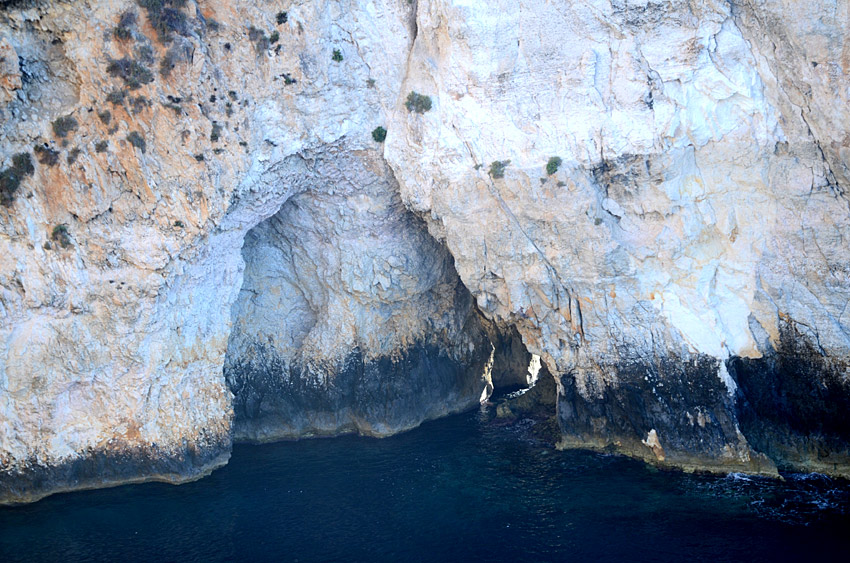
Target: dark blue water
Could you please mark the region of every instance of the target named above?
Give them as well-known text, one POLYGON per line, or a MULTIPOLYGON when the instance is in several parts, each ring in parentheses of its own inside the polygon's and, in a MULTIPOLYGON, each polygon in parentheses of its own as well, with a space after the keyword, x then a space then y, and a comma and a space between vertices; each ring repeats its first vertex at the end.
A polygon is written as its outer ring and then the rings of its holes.
POLYGON ((537 425, 529 420, 501 427, 479 412, 429 423, 414 431, 384 440, 348 437, 235 448, 230 464, 204 480, 181 486, 149 484, 52 496, 33 505, 0 510, 0 561, 383 561, 769 561, 846 560, 850 541, 850 491, 846 485, 818 476, 789 476, 786 482, 738 477, 708 477, 656 471, 629 459, 583 452, 559 452, 535 438, 537 425))

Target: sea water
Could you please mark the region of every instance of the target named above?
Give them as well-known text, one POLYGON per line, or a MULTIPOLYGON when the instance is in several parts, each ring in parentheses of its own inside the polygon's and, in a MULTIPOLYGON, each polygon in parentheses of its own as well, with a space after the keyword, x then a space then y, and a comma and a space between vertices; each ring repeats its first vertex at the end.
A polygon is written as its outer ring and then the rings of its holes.
POLYGON ((236 445, 230 463, 203 480, 179 486, 154 483, 55 495, 31 505, 0 509, 0 561, 103 561, 123 563, 137 561, 390 561, 406 563, 421 561, 841 561, 850 551, 850 485, 819 475, 785 475, 785 482, 741 475, 710 476, 661 471, 623 457, 580 451, 556 451, 549 442, 536 439, 535 421, 527 419, 504 424, 484 410, 426 423, 418 429, 382 440, 352 436, 262 445, 236 445))

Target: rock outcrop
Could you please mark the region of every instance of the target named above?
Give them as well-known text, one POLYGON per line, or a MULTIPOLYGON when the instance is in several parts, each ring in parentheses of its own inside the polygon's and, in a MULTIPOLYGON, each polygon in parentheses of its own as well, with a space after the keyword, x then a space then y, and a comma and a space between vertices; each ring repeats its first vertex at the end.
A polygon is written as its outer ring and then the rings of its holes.
POLYGON ((449 247, 461 277, 488 318, 517 327, 530 351, 539 354, 560 383, 558 412, 566 446, 609 447, 656 462, 689 468, 774 472, 773 464, 847 475, 849 425, 836 415, 848 394, 848 247, 847 150, 848 35, 846 6, 801 6, 790 2, 730 3, 709 2, 492 2, 482 5, 448 1, 419 3, 416 38, 403 90, 430 94, 434 109, 422 115, 395 111, 385 153, 398 178, 406 205, 428 219, 430 230, 449 247))
POLYGON ((660 464, 687 468, 775 473, 776 466, 850 476, 850 426, 846 421, 850 351, 850 203, 850 13, 846 2, 801 4, 787 0, 574 1, 340 0, 249 2, 186 0, 89 2, 18 0, 0 3, 0 502, 27 501, 60 490, 154 479, 177 482, 199 477, 227 461, 232 438, 259 440, 354 431, 382 436, 473 404, 488 390, 487 375, 504 384, 521 383, 531 353, 540 357, 558 385, 557 411, 564 446, 611 448, 660 464))

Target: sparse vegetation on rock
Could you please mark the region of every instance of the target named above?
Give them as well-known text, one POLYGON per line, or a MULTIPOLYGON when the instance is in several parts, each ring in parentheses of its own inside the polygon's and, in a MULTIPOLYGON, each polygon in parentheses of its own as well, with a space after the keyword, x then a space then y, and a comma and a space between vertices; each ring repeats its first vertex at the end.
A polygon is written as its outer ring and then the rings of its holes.
POLYGON ((125 41, 133 38, 133 28, 135 27, 137 20, 137 13, 131 10, 128 10, 121 15, 118 23, 113 30, 113 36, 117 39, 125 41))
POLYGON ((562 162, 561 158, 557 156, 552 156, 548 161, 546 166, 546 170, 547 174, 551 176, 556 173, 560 166, 562 162))
POLYGON ((67 163, 70 165, 74 164, 82 151, 78 148, 75 148, 70 151, 69 152, 66 158, 67 163))
POLYGON ((493 161, 490 166, 489 170, 489 174, 492 178, 497 179, 504 177, 505 170, 511 161, 509 160, 505 160, 503 161, 493 161))
POLYGON ((255 50, 258 55, 267 51, 270 46, 270 40, 263 31, 252 25, 248 29, 248 38, 254 45, 255 50))
POLYGON ((77 120, 70 116, 64 116, 58 118, 52 122, 52 127, 55 135, 61 138, 66 137, 71 132, 78 128, 78 124, 77 120))
POLYGON ((43 145, 36 145, 33 150, 39 163, 49 166, 55 166, 58 162, 59 153, 52 149, 43 145))
POLYGON ((63 248, 67 248, 71 246, 72 242, 68 228, 67 224, 59 224, 54 227, 51 234, 51 240, 60 244, 63 248))
POLYGON ((340 50, 338 49, 334 49, 333 51, 332 60, 336 62, 340 62, 343 61, 343 56, 340 50))
POLYGON ((186 4, 186 0, 137 0, 138 4, 145 9, 148 20, 157 33, 159 40, 163 43, 167 43, 171 42, 176 34, 185 36, 189 34, 189 25, 187 17, 181 10, 186 4))
POLYGON ((136 131, 133 131, 128 134, 126 138, 128 142, 135 147, 139 149, 142 153, 146 153, 146 142, 144 136, 140 133, 136 131))
POLYGON ((123 104, 123 102, 126 96, 126 92, 122 90, 114 90, 108 94, 106 98, 108 102, 114 105, 119 105, 123 104))
POLYGON ((11 167, 4 169, 0 172, 0 204, 7 207, 11 206, 14 201, 14 195, 18 188, 24 177, 32 175, 35 171, 29 153, 19 153, 13 156, 11 167))
POLYGON ((384 127, 379 126, 372 131, 372 136, 375 141, 379 143, 383 143, 386 139, 387 131, 384 127))
POLYGON ((109 75, 121 78, 127 87, 132 90, 140 88, 144 85, 154 81, 154 75, 145 65, 138 61, 128 57, 110 60, 106 70, 109 75))
POLYGON ((422 114, 428 111, 432 108, 432 102, 429 96, 420 94, 414 91, 411 91, 406 99, 405 106, 409 111, 422 114))
POLYGON ((214 121, 212 125, 212 131, 211 129, 210 139, 212 142, 216 142, 219 140, 222 129, 219 123, 214 121))
POLYGON ((130 100, 130 104, 133 114, 138 114, 150 105, 149 100, 144 96, 139 96, 130 100))

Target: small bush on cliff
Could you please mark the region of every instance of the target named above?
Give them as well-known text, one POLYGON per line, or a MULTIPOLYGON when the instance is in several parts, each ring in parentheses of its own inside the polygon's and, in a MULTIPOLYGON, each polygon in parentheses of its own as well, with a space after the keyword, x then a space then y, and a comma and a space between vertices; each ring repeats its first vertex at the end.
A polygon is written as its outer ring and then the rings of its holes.
POLYGON ((145 9, 147 17, 152 27, 156 30, 159 40, 163 43, 168 43, 172 41, 175 33, 179 35, 185 36, 189 34, 189 28, 187 16, 180 10, 186 5, 186 0, 137 0, 138 4, 145 9))
POLYGON ((510 160, 503 161, 493 161, 490 166, 489 170, 489 174, 492 178, 496 179, 503 178, 505 171, 506 167, 510 164, 510 160))
POLYGON ((387 130, 383 127, 380 126, 372 131, 372 136, 375 141, 379 143, 383 143, 386 140, 387 130))
POLYGON ((410 111, 422 114, 428 111, 432 108, 432 102, 430 96, 422 95, 414 91, 411 91, 408 96, 405 103, 405 107, 410 111))
POLYGON ((67 248, 71 246, 72 242, 68 228, 66 224, 61 224, 55 226, 52 231, 51 235, 51 239, 55 242, 59 243, 63 248, 67 248))
POLYGON ((54 132, 58 137, 62 138, 66 137, 68 133, 78 129, 78 122, 71 116, 58 117, 53 123, 52 121, 52 127, 54 132))
POLYGON ((75 163, 81 152, 81 149, 75 147, 71 150, 69 152, 66 158, 68 165, 71 165, 75 163))
POLYGON ((51 148, 41 145, 37 145, 33 148, 39 163, 49 166, 55 166, 58 162, 59 153, 51 148))
POLYGON ((270 40, 263 31, 252 25, 248 29, 248 39, 254 44, 255 52, 259 55, 267 51, 270 46, 270 40))
POLYGON ((119 105, 123 104, 123 102, 126 96, 126 92, 122 90, 114 90, 108 94, 106 99, 110 103, 114 105, 119 105))
POLYGON ((14 195, 24 177, 34 174, 34 169, 29 153, 19 153, 13 156, 11 167, 0 171, 0 204, 10 207, 14 200, 14 195))
POLYGON ((142 63, 131 58, 124 57, 121 59, 116 59, 110 60, 106 70, 111 76, 121 78, 127 87, 132 90, 140 88, 142 85, 152 83, 155 78, 152 72, 142 63))
POLYGON ((145 109, 153 104, 144 96, 139 96, 131 99, 130 102, 131 108, 134 115, 141 113, 145 109))
POLYGON ((277 14, 276 19, 278 25, 282 25, 288 21, 288 16, 287 12, 283 11, 277 14))
POLYGON ((220 138, 221 133, 222 129, 218 122, 213 122, 210 137, 211 142, 217 142, 220 138))
POLYGON ((343 56, 340 50, 338 49, 334 49, 333 51, 332 60, 336 62, 342 62, 343 60, 343 56))
POLYGON ((562 162, 562 158, 555 156, 549 159, 546 166, 546 171, 548 175, 552 175, 556 173, 562 162))
POLYGON ((125 41, 133 38, 133 28, 135 27, 137 20, 137 15, 133 10, 128 10, 121 15, 117 25, 113 30, 113 34, 116 39, 125 41))
POLYGON ((142 153, 146 153, 146 142, 144 136, 140 133, 136 131, 133 131, 128 134, 126 138, 128 142, 135 147, 139 149, 142 153))
POLYGON ((107 110, 98 113, 98 117, 103 124, 108 126, 110 124, 111 120, 111 112, 107 110))
POLYGON ((104 140, 100 141, 95 144, 95 150, 97 153, 101 153, 105 152, 108 148, 108 141, 104 140))

